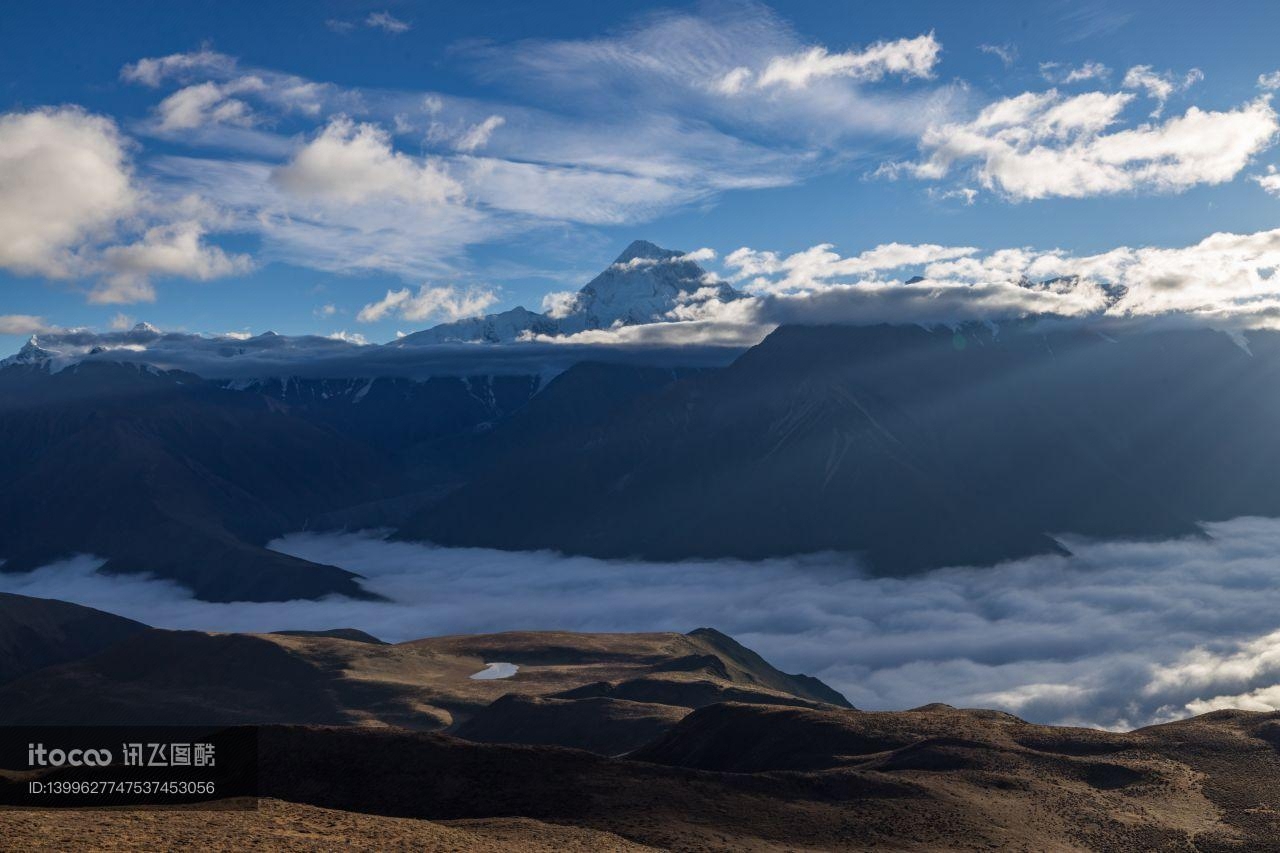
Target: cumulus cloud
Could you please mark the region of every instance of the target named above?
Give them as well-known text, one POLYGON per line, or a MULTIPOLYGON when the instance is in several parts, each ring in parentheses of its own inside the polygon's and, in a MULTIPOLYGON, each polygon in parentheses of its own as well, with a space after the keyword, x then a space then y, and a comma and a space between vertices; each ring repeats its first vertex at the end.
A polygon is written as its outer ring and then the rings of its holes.
POLYGON ((210 221, 217 218, 210 207, 194 196, 169 202, 157 198, 136 180, 128 155, 130 145, 110 119, 70 107, 0 115, 0 268, 52 278, 80 278, 94 283, 88 289, 90 301, 116 303, 153 300, 155 295, 150 279, 154 276, 178 276, 205 280, 248 270, 249 258, 230 255, 204 241, 210 221))
POLYGON ((113 304, 156 300, 151 279, 158 276, 174 276, 204 281, 247 272, 253 268, 251 257, 240 254, 229 254, 219 247, 205 243, 206 227, 196 219, 157 226, 148 229, 139 241, 126 245, 108 247, 102 252, 106 275, 89 293, 90 302, 113 304))
POLYGON ((1053 89, 1040 93, 1028 92, 987 105, 972 121, 931 126, 919 142, 927 155, 922 161, 884 165, 877 173, 890 178, 905 174, 928 180, 940 180, 956 168, 971 165, 969 176, 987 189, 998 191, 1013 200, 1097 196, 1139 190, 1178 192, 1199 184, 1221 184, 1234 178, 1254 156, 1271 144, 1279 125, 1268 99, 1264 97, 1231 110, 1207 111, 1195 107, 1160 124, 1146 124, 1122 130, 1111 130, 1133 98, 1131 94, 1093 92, 1067 97, 1053 89))
POLYGON ((387 292, 383 299, 365 305, 357 315, 357 320, 366 323, 377 322, 390 317, 398 317, 410 321, 422 321, 430 319, 452 321, 479 315, 497 301, 497 295, 491 290, 480 287, 433 286, 422 285, 416 293, 407 288, 387 292))
POLYGON ((197 128, 210 124, 226 124, 247 126, 255 122, 251 108, 243 101, 232 96, 237 94, 262 91, 266 84, 257 77, 245 77, 223 84, 208 82, 185 87, 165 98, 157 107, 158 129, 162 131, 177 131, 197 128))
POLYGON ((1235 701, 1257 710, 1275 710, 1280 673, 1280 591, 1274 586, 1274 555, 1280 546, 1280 522, 1260 518, 1206 525, 1206 537, 1153 542, 1100 542, 1061 537, 1071 556, 1043 556, 986 568, 953 568, 905 579, 870 577, 847 557, 818 556, 757 562, 639 563, 389 542, 371 534, 295 534, 273 544, 279 551, 360 572, 367 587, 392 600, 216 604, 194 601, 172 584, 133 577, 95 575, 98 560, 81 558, 21 575, 0 575, 4 591, 71 600, 168 628, 250 631, 358 627, 392 642, 433 635, 509 630, 686 631, 706 624, 726 631, 783 669, 818 675, 864 709, 901 709, 936 701, 969 707, 996 707, 1039 722, 1126 728, 1181 717, 1235 701))
POLYGON ((1122 82, 1123 88, 1140 90, 1156 101, 1157 105, 1151 114, 1154 119, 1162 114, 1166 102, 1173 94, 1187 90, 1195 83, 1204 79, 1203 71, 1195 67, 1179 78, 1172 72, 1155 72, 1150 65, 1140 65, 1129 68, 1122 82))
POLYGON ((326 336, 331 339, 344 342, 354 344, 358 346, 369 346, 369 342, 366 337, 362 334, 345 330, 338 330, 326 336))
POLYGON ((72 107, 0 114, 0 267, 20 273, 65 278, 82 271, 76 253, 86 241, 110 232, 121 218, 131 213, 139 203, 139 195, 133 183, 127 152, 128 144, 112 120, 72 107))
POLYGON ((541 312, 553 319, 561 319, 575 312, 578 308, 580 294, 576 291, 561 291, 559 292, 550 292, 544 295, 541 302, 541 312))
POLYGON ((778 292, 803 290, 835 278, 855 276, 973 255, 979 250, 972 247, 951 247, 933 244, 913 244, 890 243, 880 245, 852 257, 844 258, 835 253, 833 244, 821 244, 785 257, 769 251, 759 251, 743 247, 726 256, 725 263, 733 272, 730 280, 737 281, 752 279, 754 288, 764 292, 778 292))
POLYGON ((1280 88, 1280 70, 1261 74, 1257 79, 1257 87, 1265 91, 1274 91, 1280 88))
MULTIPOLYGON (((156 88, 174 81, 182 85, 157 105, 155 121, 146 129, 153 133, 169 136, 224 126, 246 127, 267 120, 252 108, 248 101, 281 113, 315 117, 328 106, 340 109, 358 103, 358 96, 327 83, 319 83, 294 75, 261 68, 243 71, 234 57, 205 48, 199 51, 140 60, 121 69, 122 80, 156 88)), ((266 133, 242 133, 235 137, 204 136, 205 140, 276 151, 282 148, 283 142, 266 133)))
POLYGON ((57 328, 50 324, 41 316, 22 314, 5 314, 0 316, 0 334, 26 336, 51 331, 57 328))
POLYGON ((419 161, 393 149, 389 134, 374 124, 355 122, 343 115, 333 119, 285 165, 273 172, 273 180, 287 191, 299 196, 355 204, 381 197, 391 197, 427 205, 442 204, 461 195, 461 187, 445 173, 438 162, 430 159, 419 161))
POLYGON ((1257 183, 1268 193, 1276 196, 1280 196, 1280 176, 1275 165, 1268 165, 1265 174, 1253 176, 1253 180, 1257 183))

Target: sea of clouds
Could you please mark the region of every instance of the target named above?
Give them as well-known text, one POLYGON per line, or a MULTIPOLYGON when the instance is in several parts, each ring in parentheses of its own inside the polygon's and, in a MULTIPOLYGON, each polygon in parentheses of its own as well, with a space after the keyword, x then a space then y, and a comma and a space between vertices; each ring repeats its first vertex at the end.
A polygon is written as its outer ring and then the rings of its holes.
POLYGON ((905 579, 875 578, 842 556, 824 555, 751 563, 731 561, 666 563, 606 561, 557 554, 446 548, 387 540, 377 533, 298 533, 274 542, 277 550, 362 573, 366 587, 390 599, 386 603, 333 598, 320 601, 216 604, 194 600, 179 586, 142 577, 107 577, 94 573, 101 561, 85 556, 19 575, 0 574, 0 590, 78 602, 162 627, 230 631, 357 627, 391 641, 445 634, 524 629, 595 631, 686 631, 708 625, 731 634, 784 670, 818 675, 863 709, 901 709, 932 702, 1005 709, 1033 721, 1128 728, 1225 707, 1280 708, 1280 519, 1243 518, 1204 526, 1206 536, 1155 542, 1095 542, 1062 537, 1072 556, 1043 556, 985 568, 953 568, 905 579))

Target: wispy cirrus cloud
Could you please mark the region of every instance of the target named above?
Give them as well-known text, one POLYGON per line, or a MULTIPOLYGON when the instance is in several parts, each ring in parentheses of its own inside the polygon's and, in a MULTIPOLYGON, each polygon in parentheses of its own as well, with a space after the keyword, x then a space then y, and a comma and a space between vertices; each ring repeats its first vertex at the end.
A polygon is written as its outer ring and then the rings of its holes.
POLYGON ((1112 70, 1101 62, 1087 61, 1079 65, 1074 65, 1057 62, 1040 62, 1039 69, 1041 76, 1048 82, 1061 85, 1065 85, 1092 80, 1104 80, 1110 76, 1112 70))
POLYGON ((1005 68, 1011 68, 1015 63, 1018 57, 1019 53, 1017 46, 1011 43, 999 44, 993 44, 985 43, 978 46, 980 52, 994 56, 999 60, 1005 68))
POLYGON ((196 193, 227 213, 230 228, 259 237, 258 257, 334 271, 379 271, 414 277, 455 275, 465 267, 469 246, 562 224, 615 225, 641 223, 690 203, 707 203, 728 190, 788 185, 844 161, 850 141, 910 132, 911 123, 951 96, 944 88, 876 92, 885 79, 929 81, 942 47, 932 34, 885 41, 841 52, 806 43, 764 7, 745 6, 726 16, 658 12, 613 35, 586 41, 527 41, 495 47, 463 46, 454 55, 483 82, 520 91, 483 100, 430 92, 355 89, 243 63, 211 49, 135 61, 121 70, 122 80, 156 89, 175 87, 136 129, 169 142, 222 150, 196 158, 170 155, 147 162, 154 193, 168 198, 196 193), (713 80, 739 66, 751 69, 754 102, 730 103, 714 90, 713 80), (781 147, 762 140, 762 133, 788 135, 781 147))

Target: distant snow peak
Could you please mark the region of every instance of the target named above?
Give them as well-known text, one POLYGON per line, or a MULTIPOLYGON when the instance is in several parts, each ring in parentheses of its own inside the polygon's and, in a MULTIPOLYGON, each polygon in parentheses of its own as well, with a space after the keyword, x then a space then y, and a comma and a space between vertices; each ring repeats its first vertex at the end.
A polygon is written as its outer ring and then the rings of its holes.
POLYGON ((508 343, 538 336, 568 335, 584 331, 649 323, 664 319, 679 306, 691 301, 732 300, 742 296, 729 285, 710 275, 696 262, 715 256, 710 250, 701 249, 692 253, 666 249, 646 240, 636 240, 626 247, 613 263, 578 291, 559 293, 544 301, 542 314, 520 307, 504 312, 443 324, 400 338, 397 344, 409 346, 452 342, 508 343))
POLYGON ((39 342, 38 336, 33 334, 20 350, 14 355, 0 361, 0 365, 20 364, 29 365, 37 365, 46 363, 57 357, 58 353, 42 347, 39 342))

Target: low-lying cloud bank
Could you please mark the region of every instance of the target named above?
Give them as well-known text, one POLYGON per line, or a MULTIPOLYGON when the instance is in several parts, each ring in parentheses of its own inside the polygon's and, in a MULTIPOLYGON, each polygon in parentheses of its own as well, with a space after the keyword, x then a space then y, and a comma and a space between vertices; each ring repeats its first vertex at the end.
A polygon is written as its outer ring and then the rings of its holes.
POLYGON ((832 244, 820 244, 789 255, 743 247, 724 256, 722 276, 748 296, 728 301, 716 298, 682 301, 659 322, 585 332, 542 340, 581 343, 755 343, 776 326, 787 324, 829 324, 868 325, 881 323, 953 326, 973 322, 1000 323, 1032 317, 1053 318, 1097 325, 1193 323, 1233 332, 1280 327, 1280 287, 1275 274, 1280 265, 1280 229, 1246 233, 1214 233, 1194 244, 1177 247, 1117 247, 1096 254, 1081 255, 1062 250, 1015 247, 984 251, 970 246, 886 243, 853 255, 841 255, 832 244))
POLYGON ((392 599, 391 604, 334 599, 316 602, 214 604, 196 601, 172 584, 133 577, 99 577, 93 558, 79 558, 22 575, 0 575, 3 591, 75 601, 164 627, 236 631, 357 627, 393 641, 433 635, 519 629, 560 629, 584 631, 688 630, 705 624, 727 631, 783 668, 818 675, 864 709, 907 708, 934 701, 1004 709, 1035 721, 1127 728, 1224 707, 1280 708, 1280 588, 1274 556, 1280 549, 1280 520, 1246 518, 1206 526, 1206 537, 1154 542, 1089 542, 1063 538, 1074 556, 1044 556, 987 568, 955 568, 907 579, 871 578, 843 557, 825 555, 763 562, 638 563, 383 541, 374 534, 294 534, 275 543, 278 550, 363 573, 368 587, 392 599))
POLYGON ((622 342, 608 347, 568 343, 527 342, 516 345, 494 345, 458 342, 418 346, 364 345, 340 336, 284 336, 268 332, 254 336, 234 334, 208 335, 160 330, 143 323, 128 330, 101 332, 83 329, 50 329, 35 338, 41 353, 50 357, 52 371, 86 359, 151 365, 163 369, 183 370, 211 380, 253 380, 280 377, 341 379, 390 376, 418 379, 440 376, 539 375, 549 379, 576 363, 587 360, 664 367, 709 367, 726 365, 745 347, 716 338, 703 345, 677 346, 622 342))
MULTIPOLYGON (((286 375, 346 377, 433 375, 441 364, 458 362, 457 373, 494 373, 493 363, 549 360, 563 368, 577 360, 614 357, 654 364, 706 365, 726 362, 733 352, 756 344, 778 326, 788 324, 915 324, 952 327, 975 322, 997 324, 1036 318, 1132 329, 1135 325, 1197 324, 1237 334, 1280 326, 1280 228, 1249 233, 1216 232, 1191 245, 1176 247, 1117 247, 1091 255, 1025 246, 984 251, 972 246, 886 243, 846 257, 826 243, 787 255, 743 246, 723 257, 719 272, 707 272, 666 306, 645 308, 651 322, 618 322, 569 334, 554 322, 570 294, 547 294, 549 331, 506 313, 474 320, 494 299, 490 291, 428 286, 394 291, 361 309, 360 319, 379 320, 395 312, 412 321, 435 316, 472 321, 456 331, 460 337, 478 336, 486 321, 513 329, 502 333, 503 344, 436 343, 450 337, 410 335, 379 346, 358 346, 364 337, 341 331, 328 336, 166 333, 144 325, 107 332, 59 328, 33 315, 0 315, 0 332, 38 334, 40 345, 75 359, 102 348, 101 356, 187 369, 210 378, 256 378, 286 375), (689 348, 684 354, 662 353, 664 348, 689 348)), ((712 261, 716 253, 705 248, 680 260, 712 261)))

